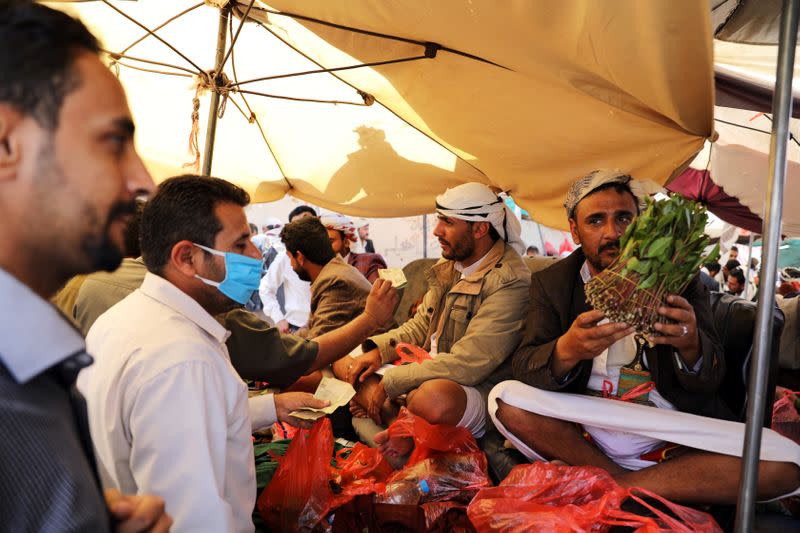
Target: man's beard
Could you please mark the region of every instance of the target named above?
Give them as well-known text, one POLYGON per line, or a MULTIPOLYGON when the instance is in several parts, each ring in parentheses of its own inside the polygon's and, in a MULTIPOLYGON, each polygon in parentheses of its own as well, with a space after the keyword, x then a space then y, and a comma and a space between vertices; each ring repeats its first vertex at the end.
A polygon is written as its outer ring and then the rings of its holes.
POLYGON ((442 255, 445 259, 452 260, 459 262, 464 260, 472 256, 475 250, 475 241, 471 233, 465 233, 464 237, 453 243, 440 238, 440 242, 445 242, 450 248, 449 253, 442 249, 442 255))
MULTIPOLYGON (((69 275, 87 273, 99 270, 113 271, 122 263, 123 251, 118 248, 111 239, 110 233, 111 225, 118 217, 126 215, 135 215, 137 207, 134 199, 126 202, 117 202, 112 205, 101 232, 95 232, 102 224, 100 215, 95 207, 87 203, 82 206, 82 215, 86 223, 86 231, 81 237, 77 245, 83 254, 79 264, 71 266, 72 271, 69 275)), ((50 135, 39 151, 36 171, 43 196, 70 186, 68 180, 63 170, 56 160, 54 135, 50 135)))
POLYGON ((588 263, 597 271, 602 271, 609 267, 618 256, 620 244, 619 240, 615 240, 604 244, 599 247, 597 253, 590 253, 584 248, 584 254, 588 263), (609 258, 602 253, 609 250, 616 250, 616 254, 611 258, 609 258))
POLYGON ((307 270, 300 266, 296 267, 298 268, 293 269, 298 276, 301 281, 308 282, 310 283, 312 281, 310 276, 307 270))
POLYGON ((110 234, 110 227, 117 219, 126 215, 134 216, 137 208, 136 201, 132 200, 127 202, 116 202, 110 210, 102 233, 98 235, 85 235, 80 247, 89 259, 92 270, 99 270, 112 271, 117 269, 120 265, 124 256, 125 252, 117 247, 112 240, 110 234))

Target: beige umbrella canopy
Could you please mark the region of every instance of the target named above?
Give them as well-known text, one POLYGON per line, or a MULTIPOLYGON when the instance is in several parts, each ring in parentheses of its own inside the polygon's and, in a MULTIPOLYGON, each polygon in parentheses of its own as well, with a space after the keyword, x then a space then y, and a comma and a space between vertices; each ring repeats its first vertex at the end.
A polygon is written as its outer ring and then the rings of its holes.
MULTIPOLYGON (((708 5, 690 1, 677 10, 672 0, 621 0, 610 6, 590 0, 507 2, 485 0, 449 1, 307 0, 303 2, 239 0, 231 3, 234 16, 228 41, 235 38, 234 55, 223 70, 230 82, 221 85, 226 112, 217 129, 213 174, 242 183, 262 202, 287 193, 326 207, 361 216, 404 216, 430 211, 435 195, 458 183, 477 179, 507 191, 540 222, 557 228, 565 225, 561 204, 570 181, 597 167, 626 168, 639 177, 662 185, 690 161, 712 132, 713 91, 711 37, 708 5), (332 104, 259 96, 254 93, 343 102, 332 104), (274 76, 322 68, 335 72, 278 78, 274 76), (241 18, 254 21, 238 32, 241 18), (252 109, 260 124, 247 123, 252 109), (373 66, 337 70, 367 63, 373 66)), ((197 69, 152 36, 124 52, 117 62, 141 131, 138 140, 142 152, 160 175, 174 173, 186 159, 187 126, 198 77, 165 76, 126 68, 130 64, 155 70, 175 70, 130 60, 132 56, 207 72, 214 67, 218 15, 213 7, 201 5, 155 32, 196 63, 197 69)), ((119 53, 145 32, 109 6, 113 6, 152 30, 193 3, 144 0, 137 2, 87 2, 72 7, 100 36, 110 51, 119 53)), ((200 98, 201 116, 206 116, 207 102, 200 98)), ((199 120, 199 139, 204 137, 204 120, 199 120)))

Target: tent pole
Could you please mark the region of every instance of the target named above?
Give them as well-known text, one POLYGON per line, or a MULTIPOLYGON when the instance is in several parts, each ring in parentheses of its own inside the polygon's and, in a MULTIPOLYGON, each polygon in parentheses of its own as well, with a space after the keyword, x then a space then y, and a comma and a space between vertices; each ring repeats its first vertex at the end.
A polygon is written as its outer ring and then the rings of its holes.
POLYGON ((750 232, 749 239, 748 261, 746 273, 746 280, 744 290, 744 299, 749 300, 751 295, 749 294, 750 284, 752 265, 752 256, 754 236, 752 232, 750 232))
POLYGON ((787 149, 789 138, 789 120, 792 109, 792 82, 800 5, 800 0, 784 0, 781 20, 775 91, 773 98, 773 120, 770 146, 769 177, 764 220, 760 286, 761 290, 757 310, 754 351, 749 377, 747 414, 740 491, 737 505, 736 532, 743 533, 752 531, 755 523, 755 509, 762 428, 765 406, 770 392, 767 388, 768 372, 770 362, 775 296, 776 271, 781 230, 782 201, 785 182, 787 149))
POLYGON ((543 235, 543 234, 540 223, 536 222, 535 224, 536 224, 540 240, 540 254, 544 256, 546 255, 545 242, 543 235))
POLYGON ((427 258, 428 254, 428 231, 427 214, 422 216, 423 243, 423 258, 427 258))
MULTIPOLYGON (((211 99, 205 145, 202 172, 203 176, 210 176, 212 164, 219 105, 220 95, 216 90, 211 93, 211 99)), ((217 78, 218 85, 221 81, 220 74, 220 70, 225 57, 228 24, 231 8, 230 3, 220 9, 215 65, 214 72, 217 78)))

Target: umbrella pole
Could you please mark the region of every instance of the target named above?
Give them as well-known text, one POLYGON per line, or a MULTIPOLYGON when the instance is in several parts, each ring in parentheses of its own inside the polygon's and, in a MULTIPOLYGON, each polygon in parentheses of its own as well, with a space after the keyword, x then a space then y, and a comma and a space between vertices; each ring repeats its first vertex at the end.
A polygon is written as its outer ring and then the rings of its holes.
MULTIPOLYGON (((218 91, 212 91, 205 145, 202 172, 203 176, 210 176, 212 164, 219 105, 220 95, 218 91)), ((216 56, 214 73, 217 78, 217 85, 219 85, 222 65, 225 57, 225 52, 227 37, 227 30, 230 13, 230 3, 220 9, 220 16, 218 30, 216 56)))
POLYGON ((773 118, 769 165, 769 178, 765 210, 760 284, 762 288, 758 303, 753 357, 751 363, 748 393, 747 418, 742 465, 741 484, 737 506, 736 531, 742 533, 752 531, 754 526, 758 475, 762 428, 765 406, 768 399, 767 382, 770 360, 775 297, 775 287, 778 250, 781 233, 782 200, 787 166, 786 161, 789 132, 788 128, 792 105, 792 82, 800 5, 800 0, 784 0, 781 19, 780 38, 775 89, 773 100, 773 118))

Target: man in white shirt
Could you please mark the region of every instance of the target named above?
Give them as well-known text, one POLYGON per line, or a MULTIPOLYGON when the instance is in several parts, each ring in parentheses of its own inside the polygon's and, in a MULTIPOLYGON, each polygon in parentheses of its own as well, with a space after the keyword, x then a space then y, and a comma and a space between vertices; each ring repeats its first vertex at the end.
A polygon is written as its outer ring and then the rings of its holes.
POLYGON ((142 255, 148 270, 141 287, 102 315, 90 330, 86 340, 89 351, 96 357, 96 364, 79 376, 78 384, 86 398, 102 484, 132 493, 151 492, 163 497, 174 520, 174 531, 253 531, 251 517, 256 495, 253 453, 250 438, 253 429, 271 424, 278 418, 302 425, 287 414, 302 406, 322 407, 326 404, 305 393, 259 396, 248 401, 246 386, 231 365, 225 343, 228 333, 212 316, 244 304, 258 285, 262 256, 251 242, 243 208, 250 200, 245 191, 223 180, 196 176, 182 176, 165 181, 145 209, 141 224, 142 255))
MULTIPOLYGON (((261 280, 259 288, 259 293, 263 306, 263 313, 274 323, 281 333, 293 333, 306 326, 309 318, 311 297, 310 283, 300 279, 292 268, 288 256, 284 253, 278 253, 261 280)), ((289 215, 289 222, 316 215, 314 209, 309 206, 301 205, 291 211, 289 215)))

